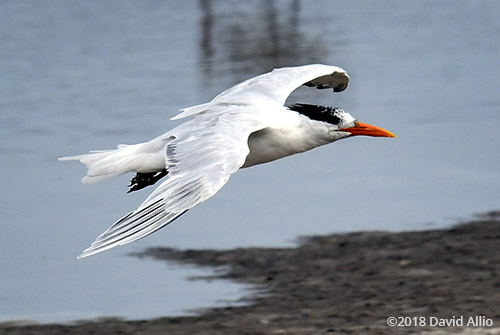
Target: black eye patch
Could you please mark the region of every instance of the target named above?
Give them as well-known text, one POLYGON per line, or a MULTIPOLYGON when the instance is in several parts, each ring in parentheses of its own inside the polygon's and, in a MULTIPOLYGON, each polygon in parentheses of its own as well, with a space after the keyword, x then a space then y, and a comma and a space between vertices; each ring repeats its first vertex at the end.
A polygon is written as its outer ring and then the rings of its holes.
POLYGON ((340 108, 334 107, 315 105, 309 104, 297 103, 286 107, 288 107, 291 110, 295 111, 308 117, 313 120, 327 122, 331 124, 337 125, 341 122, 341 118, 337 115, 341 110, 340 108))

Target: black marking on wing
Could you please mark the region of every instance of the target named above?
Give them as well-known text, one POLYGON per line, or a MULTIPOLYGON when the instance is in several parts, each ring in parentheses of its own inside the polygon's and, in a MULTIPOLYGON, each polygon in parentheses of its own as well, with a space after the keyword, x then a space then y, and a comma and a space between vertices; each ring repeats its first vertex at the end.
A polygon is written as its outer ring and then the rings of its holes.
MULTIPOLYGON (((310 82, 303 84, 308 87, 315 87, 316 89, 320 89, 320 90, 324 89, 333 88, 330 86, 321 84, 317 85, 314 84, 310 82)), ((333 87, 334 91, 336 91, 335 88, 334 89, 333 87)), ((339 89, 336 90, 339 91, 339 89)))
POLYGON ((304 86, 313 87, 320 90, 325 89, 331 88, 335 92, 341 92, 346 89, 348 85, 349 79, 345 73, 337 72, 332 74, 320 77, 314 79, 308 82, 303 84, 304 86))
POLYGON ((164 169, 156 172, 146 173, 138 173, 131 179, 127 193, 133 192, 154 184, 159 180, 168 174, 168 170, 164 169))
POLYGON ((337 125, 341 122, 341 118, 338 114, 342 113, 342 109, 335 107, 315 105, 309 104, 297 103, 286 107, 288 107, 291 110, 295 111, 308 117, 313 120, 327 122, 331 124, 337 125))

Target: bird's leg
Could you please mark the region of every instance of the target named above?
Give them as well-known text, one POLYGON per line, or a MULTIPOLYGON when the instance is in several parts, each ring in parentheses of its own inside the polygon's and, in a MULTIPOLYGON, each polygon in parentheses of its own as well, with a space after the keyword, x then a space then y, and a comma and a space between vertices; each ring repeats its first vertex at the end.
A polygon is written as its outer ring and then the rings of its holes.
POLYGON ((154 184, 159 180, 168 174, 168 170, 164 169, 156 172, 146 173, 138 173, 131 179, 127 193, 133 192, 154 184))

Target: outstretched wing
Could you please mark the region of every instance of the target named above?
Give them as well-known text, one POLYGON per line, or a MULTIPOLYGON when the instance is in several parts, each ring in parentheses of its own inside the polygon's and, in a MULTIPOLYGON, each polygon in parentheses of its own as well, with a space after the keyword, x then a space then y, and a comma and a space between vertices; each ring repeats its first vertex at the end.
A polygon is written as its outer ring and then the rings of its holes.
MULTIPOLYGON (((215 102, 232 104, 245 102, 251 100, 263 99, 272 100, 278 104, 283 105, 288 97, 294 90, 303 85, 314 87, 321 89, 331 88, 335 92, 341 92, 347 88, 349 81, 349 77, 344 69, 339 67, 319 64, 313 64, 295 67, 288 67, 275 69, 271 72, 249 79, 223 92, 214 98, 211 103, 215 102)), ((208 103, 184 109, 180 114, 171 119, 180 119, 198 113, 203 112, 210 103, 208 103)))
MULTIPOLYGON (((200 115, 182 124, 165 135, 168 143, 165 148, 165 156, 168 173, 168 177, 136 210, 131 212, 116 222, 102 234, 78 258, 83 258, 117 246, 126 244, 146 236, 169 224, 191 208, 213 196, 244 163, 249 151, 247 142, 249 134, 264 127, 259 118, 251 117, 244 118, 244 115, 255 115, 251 113, 230 113, 231 107, 212 104, 209 114, 200 115)), ((242 107, 233 107, 232 110, 238 109, 242 107)))

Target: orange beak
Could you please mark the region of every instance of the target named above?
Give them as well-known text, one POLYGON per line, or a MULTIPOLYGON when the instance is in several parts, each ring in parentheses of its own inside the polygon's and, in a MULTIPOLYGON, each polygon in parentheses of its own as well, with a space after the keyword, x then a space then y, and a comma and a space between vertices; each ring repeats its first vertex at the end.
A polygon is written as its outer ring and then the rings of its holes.
POLYGON ((347 128, 339 130, 351 133, 353 136, 358 135, 362 135, 376 137, 388 137, 395 138, 396 136, 392 133, 384 129, 374 126, 360 122, 356 121, 356 123, 355 127, 347 128))

